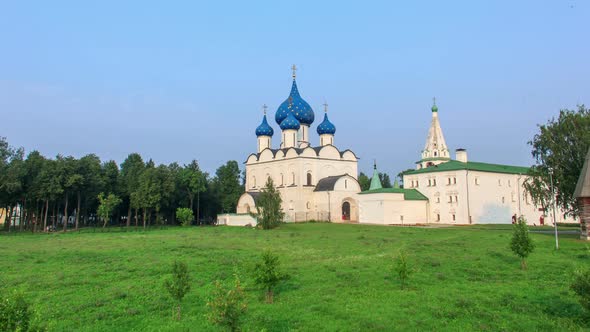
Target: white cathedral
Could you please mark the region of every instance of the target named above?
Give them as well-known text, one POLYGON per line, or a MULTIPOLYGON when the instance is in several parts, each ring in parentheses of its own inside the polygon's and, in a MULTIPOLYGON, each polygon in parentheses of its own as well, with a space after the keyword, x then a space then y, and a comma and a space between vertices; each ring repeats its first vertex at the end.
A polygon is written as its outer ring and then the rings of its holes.
MULTIPOLYGON (((256 200, 270 177, 280 194, 286 223, 312 220, 377 224, 437 224, 510 223, 517 216, 524 216, 530 224, 553 224, 550 213, 534 205, 523 184, 527 177, 528 168, 468 161, 465 149, 457 149, 455 159, 452 159, 441 128, 436 103, 431 108, 432 118, 425 146, 415 170, 403 172, 404 188, 382 188, 376 167, 368 191, 362 191, 358 180, 358 158, 352 150, 336 148, 334 137, 337 129, 329 120, 325 104, 323 121, 316 127, 319 145, 313 146, 310 131, 315 119, 314 111, 301 96, 296 83, 295 66, 293 66, 293 80, 289 97, 276 109, 275 120, 281 130, 280 141, 274 149, 272 141, 274 130, 267 120, 265 107, 262 122, 255 130, 258 142, 257 152, 250 155, 245 162, 246 174, 245 191, 237 203, 237 214, 218 215, 218 223, 229 225, 252 225, 257 222, 250 212, 256 212, 256 200)), ((557 222, 563 222, 562 213, 557 212, 557 222)))

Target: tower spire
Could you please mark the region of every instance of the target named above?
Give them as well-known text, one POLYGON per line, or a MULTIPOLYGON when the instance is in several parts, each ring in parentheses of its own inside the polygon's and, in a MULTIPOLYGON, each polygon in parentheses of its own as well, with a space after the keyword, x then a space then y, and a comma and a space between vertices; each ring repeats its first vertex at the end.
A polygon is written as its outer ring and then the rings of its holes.
POLYGON ((380 180, 378 171, 377 170, 376 161, 374 158, 374 170, 372 178, 370 184, 369 190, 374 190, 383 188, 382 187, 382 185, 381 180, 380 180))
POLYGON ((296 78, 296 74, 297 68, 295 64, 293 64, 291 68, 292 70, 292 75, 294 81, 296 78))

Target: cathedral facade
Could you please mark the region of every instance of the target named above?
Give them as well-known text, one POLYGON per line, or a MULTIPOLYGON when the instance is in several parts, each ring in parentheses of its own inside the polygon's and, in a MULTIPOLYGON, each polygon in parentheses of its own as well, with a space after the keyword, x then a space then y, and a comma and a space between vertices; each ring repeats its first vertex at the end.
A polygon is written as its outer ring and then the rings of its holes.
POLYGON ((268 123, 266 108, 260 125, 256 128, 257 146, 256 152, 249 155, 245 163, 246 177, 245 192, 240 198, 237 205, 237 214, 245 214, 256 211, 256 199, 270 178, 281 195, 283 209, 286 221, 328 220, 333 221, 358 221, 358 204, 356 198, 357 193, 361 191, 357 180, 358 168, 358 158, 352 150, 338 148, 335 144, 336 126, 329 120, 327 105, 324 105, 323 121, 314 129, 318 136, 312 135, 315 113, 311 106, 300 96, 294 68, 292 86, 289 95, 276 111, 274 119, 281 131, 275 135, 274 130, 268 123), (280 137, 278 142, 272 142, 275 136, 280 137))

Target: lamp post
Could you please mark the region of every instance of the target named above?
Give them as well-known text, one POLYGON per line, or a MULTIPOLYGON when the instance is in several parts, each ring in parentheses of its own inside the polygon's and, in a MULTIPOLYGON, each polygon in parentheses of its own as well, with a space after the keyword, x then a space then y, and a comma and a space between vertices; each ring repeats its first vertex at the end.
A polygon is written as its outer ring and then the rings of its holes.
POLYGON ((552 173, 553 175, 553 170, 551 169, 549 174, 550 178, 551 191, 552 199, 553 220, 554 221, 555 241, 556 250, 560 249, 559 248, 558 233, 556 215, 556 207, 555 192, 553 182, 553 178, 552 173))

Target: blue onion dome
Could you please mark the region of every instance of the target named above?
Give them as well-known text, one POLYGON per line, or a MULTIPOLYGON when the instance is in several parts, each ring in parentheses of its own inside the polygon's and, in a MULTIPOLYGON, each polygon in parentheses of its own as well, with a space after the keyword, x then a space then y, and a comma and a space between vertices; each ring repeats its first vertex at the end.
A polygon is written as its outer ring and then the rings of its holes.
POLYGON ((256 129, 256 136, 273 136, 274 132, 273 128, 267 123, 266 113, 263 118, 262 122, 256 129))
POLYGON ((311 125, 315 119, 314 112, 310 105, 300 96, 295 79, 293 79, 292 89, 289 96, 279 107, 276 112, 275 117, 276 122, 279 124, 286 118, 289 113, 293 113, 296 119, 302 124, 307 125, 311 125))
POLYGON ((322 123, 319 124, 317 128, 317 132, 319 135, 328 134, 334 135, 336 131, 335 125, 331 123, 328 118, 327 113, 325 113, 324 119, 322 123))
POLYGON ((285 119, 280 123, 280 128, 283 130, 288 130, 290 129, 295 130, 299 130, 300 128, 300 123, 292 113, 289 113, 285 119))

